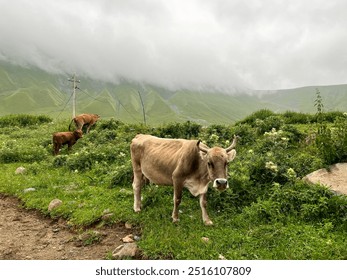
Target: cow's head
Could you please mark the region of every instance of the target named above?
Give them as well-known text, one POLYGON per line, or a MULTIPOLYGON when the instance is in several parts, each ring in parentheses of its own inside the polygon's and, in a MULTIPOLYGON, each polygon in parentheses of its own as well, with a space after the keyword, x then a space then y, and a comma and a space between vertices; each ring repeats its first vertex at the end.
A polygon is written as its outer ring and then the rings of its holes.
POLYGON ((74 131, 74 135, 76 139, 79 139, 83 137, 83 133, 81 129, 76 130, 74 131))
POLYGON ((213 187, 221 191, 225 190, 229 187, 227 179, 227 172, 228 162, 232 161, 236 157, 236 152, 235 148, 238 136, 234 136, 233 142, 229 147, 225 149, 220 147, 214 147, 210 148, 198 141, 198 147, 201 152, 202 157, 207 166, 208 174, 209 178, 213 183, 213 187))

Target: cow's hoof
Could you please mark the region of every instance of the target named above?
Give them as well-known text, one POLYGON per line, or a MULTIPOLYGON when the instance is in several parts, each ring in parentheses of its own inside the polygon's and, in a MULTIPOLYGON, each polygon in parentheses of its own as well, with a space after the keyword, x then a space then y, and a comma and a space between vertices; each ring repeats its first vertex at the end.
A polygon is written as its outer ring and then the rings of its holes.
POLYGON ((214 223, 210 220, 206 220, 208 221, 204 221, 204 224, 207 226, 212 226, 213 224, 214 223))
POLYGON ((179 221, 179 219, 177 218, 173 218, 173 223, 178 223, 179 221))
POLYGON ((134 212, 138 213, 139 212, 141 211, 141 208, 134 208, 134 212))

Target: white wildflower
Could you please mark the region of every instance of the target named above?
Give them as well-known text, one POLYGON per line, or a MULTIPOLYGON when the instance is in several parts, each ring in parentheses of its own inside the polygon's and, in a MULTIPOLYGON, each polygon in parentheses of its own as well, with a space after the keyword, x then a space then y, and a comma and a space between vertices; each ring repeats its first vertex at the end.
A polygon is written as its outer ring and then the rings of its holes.
POLYGON ((287 177, 290 178, 296 178, 297 175, 294 169, 293 168, 289 168, 287 171, 287 177))
POLYGON ((278 172, 278 168, 276 164, 271 161, 267 162, 266 161, 265 168, 268 169, 273 172, 278 172))

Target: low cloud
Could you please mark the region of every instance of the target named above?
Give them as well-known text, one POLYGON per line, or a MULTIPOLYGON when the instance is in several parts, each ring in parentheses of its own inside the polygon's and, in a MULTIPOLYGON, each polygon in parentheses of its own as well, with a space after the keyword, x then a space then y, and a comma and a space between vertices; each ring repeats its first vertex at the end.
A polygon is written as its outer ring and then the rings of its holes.
POLYGON ((347 8, 347 2, 343 1, 255 1, 229 1, 225 0, 217 1, 198 0, 182 1, 177 0, 169 1, 160 0, 128 1, 84 1, 68 0, 59 1, 19 0, 7 1, 1 0, 0 34, 2 42, 0 48, 0 58, 25 65, 34 65, 51 72, 66 73, 76 73, 98 79, 116 83, 122 79, 153 84, 174 90, 182 88, 197 89, 214 89, 226 92, 251 89, 275 89, 314 85, 346 83, 347 41, 346 31, 347 19, 344 14, 347 8))

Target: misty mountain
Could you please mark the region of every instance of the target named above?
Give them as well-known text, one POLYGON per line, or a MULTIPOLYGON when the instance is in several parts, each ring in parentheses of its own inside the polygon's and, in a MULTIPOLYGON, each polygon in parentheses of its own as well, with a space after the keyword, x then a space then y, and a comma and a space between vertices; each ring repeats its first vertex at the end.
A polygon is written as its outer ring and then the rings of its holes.
MULTIPOLYGON (((316 96, 316 87, 320 92, 323 99, 325 111, 347 111, 347 85, 319 86, 306 87, 294 89, 271 91, 255 91, 251 94, 239 91, 235 93, 229 94, 218 92, 209 92, 185 90, 172 91, 152 85, 145 85, 124 81, 118 84, 114 84, 91 79, 86 77, 77 77, 81 80, 76 91, 76 114, 88 112, 100 114, 104 118, 116 118, 126 122, 143 122, 144 120, 141 97, 144 105, 146 122, 151 125, 179 121, 191 120, 202 124, 221 123, 225 124, 232 123, 243 118, 257 110, 266 108, 278 112, 290 111, 307 112, 315 112, 314 103, 316 96)), ((72 95, 73 87, 68 75, 56 74, 51 74, 34 67, 24 67, 0 61, 0 115, 27 113, 25 114, 47 114, 54 118, 70 118, 72 114, 72 95)))

